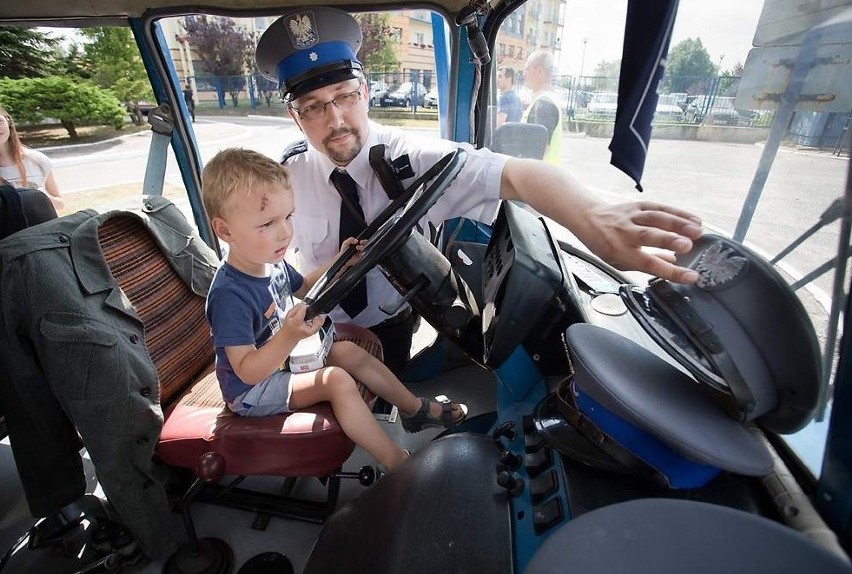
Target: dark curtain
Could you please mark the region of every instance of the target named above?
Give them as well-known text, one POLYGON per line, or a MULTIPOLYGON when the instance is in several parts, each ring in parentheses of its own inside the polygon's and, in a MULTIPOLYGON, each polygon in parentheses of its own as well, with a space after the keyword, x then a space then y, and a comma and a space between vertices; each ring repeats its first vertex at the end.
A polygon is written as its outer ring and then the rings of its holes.
POLYGON ((651 125, 658 98, 656 91, 664 72, 664 60, 667 55, 679 0, 629 0, 618 93, 618 104, 613 137, 609 147, 612 154, 611 163, 635 180, 638 191, 642 191, 641 182, 651 131, 651 125))

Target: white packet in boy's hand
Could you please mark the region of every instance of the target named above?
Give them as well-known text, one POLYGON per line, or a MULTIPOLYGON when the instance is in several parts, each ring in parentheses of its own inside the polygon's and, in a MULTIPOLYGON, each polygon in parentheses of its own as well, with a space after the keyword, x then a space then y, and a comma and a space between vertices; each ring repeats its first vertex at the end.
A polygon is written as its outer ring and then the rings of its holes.
POLYGON ((333 323, 330 318, 326 317, 325 321, 319 331, 313 335, 299 341, 289 356, 287 363, 288 369, 293 373, 300 373, 314 371, 324 366, 334 339, 335 331, 333 323))

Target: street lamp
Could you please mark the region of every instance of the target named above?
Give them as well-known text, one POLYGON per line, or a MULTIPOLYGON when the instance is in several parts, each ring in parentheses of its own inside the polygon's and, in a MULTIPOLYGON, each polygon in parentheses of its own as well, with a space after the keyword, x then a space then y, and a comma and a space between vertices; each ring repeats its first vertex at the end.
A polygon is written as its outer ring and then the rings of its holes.
POLYGON ((579 77, 581 78, 583 77, 584 69, 584 63, 585 59, 586 47, 588 40, 587 36, 582 39, 582 44, 583 44, 581 60, 580 72, 579 77))

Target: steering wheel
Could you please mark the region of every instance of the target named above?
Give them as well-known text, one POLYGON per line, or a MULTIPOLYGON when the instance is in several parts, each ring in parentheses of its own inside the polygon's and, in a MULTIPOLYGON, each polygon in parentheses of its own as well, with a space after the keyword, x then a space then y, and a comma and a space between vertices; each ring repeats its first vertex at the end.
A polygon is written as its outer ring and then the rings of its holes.
POLYGON ((355 252, 355 246, 351 246, 339 255, 327 271, 320 277, 303 299, 307 306, 306 319, 331 311, 366 275, 369 271, 404 244, 413 228, 435 203, 458 174, 465 162, 466 154, 462 149, 457 149, 439 160, 386 208, 379 215, 359 236, 359 240, 367 239, 367 243, 358 262, 344 269, 345 265, 355 252))

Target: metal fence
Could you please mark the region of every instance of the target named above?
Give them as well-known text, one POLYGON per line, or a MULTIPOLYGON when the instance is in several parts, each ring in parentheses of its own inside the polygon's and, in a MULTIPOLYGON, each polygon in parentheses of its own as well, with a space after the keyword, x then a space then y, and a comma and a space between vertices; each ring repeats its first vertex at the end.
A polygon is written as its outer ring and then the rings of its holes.
MULTIPOLYGON (((659 96, 653 123, 705 125, 751 126, 765 127, 770 125, 774 116, 773 111, 745 109, 736 106, 736 95, 740 81, 740 77, 723 75, 708 77, 676 76, 663 78, 658 89, 659 96)), ((617 104, 618 77, 584 76, 580 77, 558 76, 553 81, 554 89, 567 117, 578 120, 591 121, 613 121, 617 104)), ((525 87, 521 86, 519 90, 523 100, 525 87)))
MULTIPOLYGON (((220 109, 244 107, 248 106, 252 108, 271 107, 281 102, 276 83, 259 74, 238 76, 197 76, 186 80, 195 88, 197 104, 208 105, 217 105, 220 109)), ((367 78, 369 89, 369 101, 371 106, 394 107, 437 107, 437 99, 432 90, 437 86, 432 70, 403 69, 395 71, 369 74, 367 78)))

